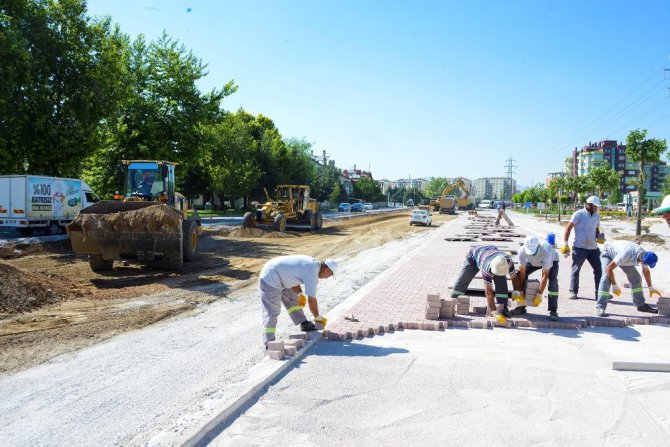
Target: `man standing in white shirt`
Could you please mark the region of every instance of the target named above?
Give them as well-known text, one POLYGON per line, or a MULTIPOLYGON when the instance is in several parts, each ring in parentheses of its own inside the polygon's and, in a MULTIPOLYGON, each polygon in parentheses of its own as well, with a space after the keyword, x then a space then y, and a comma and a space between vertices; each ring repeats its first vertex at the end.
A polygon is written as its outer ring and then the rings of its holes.
POLYGON ((602 274, 602 270, 600 260, 600 251, 598 247, 598 243, 604 243, 604 237, 600 234, 599 223, 600 217, 598 211, 600 204, 598 197, 594 196, 590 196, 587 200, 584 208, 577 211, 572 215, 564 233, 564 245, 561 249, 561 253, 567 256, 571 251, 568 241, 572 229, 575 228, 575 235, 573 243, 572 258, 572 268, 570 286, 570 294, 569 299, 578 299, 579 281, 579 274, 584 261, 588 261, 594 272, 595 294, 595 299, 598 300, 598 288, 602 274))

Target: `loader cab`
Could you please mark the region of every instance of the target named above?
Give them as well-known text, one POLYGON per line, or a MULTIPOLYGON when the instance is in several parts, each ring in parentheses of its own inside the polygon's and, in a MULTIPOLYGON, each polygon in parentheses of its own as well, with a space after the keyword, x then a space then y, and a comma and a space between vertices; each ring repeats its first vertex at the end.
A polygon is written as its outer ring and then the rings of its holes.
POLYGON ((149 201, 161 201, 169 205, 174 206, 175 202, 175 175, 174 171, 175 167, 173 163, 158 161, 122 161, 126 167, 125 184, 125 195, 131 199, 149 201))

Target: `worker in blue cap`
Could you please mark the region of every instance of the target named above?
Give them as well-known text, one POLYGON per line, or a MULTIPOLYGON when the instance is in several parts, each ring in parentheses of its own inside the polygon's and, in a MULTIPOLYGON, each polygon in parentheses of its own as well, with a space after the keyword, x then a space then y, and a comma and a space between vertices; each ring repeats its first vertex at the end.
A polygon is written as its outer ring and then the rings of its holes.
POLYGON ((596 310, 598 316, 605 316, 605 310, 611 293, 617 296, 621 296, 621 290, 615 281, 614 270, 618 267, 622 269, 628 278, 633 296, 633 301, 639 312, 658 313, 658 311, 645 302, 640 274, 635 267, 640 264, 642 268, 642 272, 648 287, 650 297, 655 294, 659 297, 663 296, 652 285, 650 269, 655 267, 658 257, 654 252, 644 250, 640 245, 629 241, 619 240, 605 244, 600 257, 603 275, 599 284, 596 310))

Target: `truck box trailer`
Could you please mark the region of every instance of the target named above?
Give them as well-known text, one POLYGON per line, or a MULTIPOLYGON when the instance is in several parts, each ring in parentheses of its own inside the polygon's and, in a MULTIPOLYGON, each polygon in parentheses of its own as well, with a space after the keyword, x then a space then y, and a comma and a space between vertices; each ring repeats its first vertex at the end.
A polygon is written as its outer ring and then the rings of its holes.
POLYGON ((0 180, 0 228, 12 228, 27 236, 32 234, 35 229, 45 230, 49 234, 57 234, 64 230, 65 225, 71 222, 82 208, 86 208, 100 200, 84 181, 78 179, 62 178, 33 175, 1 175, 0 180))

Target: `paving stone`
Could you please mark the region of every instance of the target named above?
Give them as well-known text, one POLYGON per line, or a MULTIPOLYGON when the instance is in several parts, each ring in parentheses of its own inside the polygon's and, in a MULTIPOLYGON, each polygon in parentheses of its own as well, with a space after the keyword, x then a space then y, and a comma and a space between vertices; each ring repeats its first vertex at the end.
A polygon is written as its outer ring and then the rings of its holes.
POLYGON ((284 347, 288 346, 292 346, 297 348, 301 348, 304 347, 305 341, 304 339, 294 339, 292 340, 287 341, 284 343, 284 347))
POLYGON ((297 351, 297 347, 293 346, 288 346, 284 348, 284 353, 288 356, 292 356, 296 355, 297 351))
POLYGON ((270 350, 275 350, 280 351, 284 349, 284 341, 278 340, 274 340, 276 341, 269 341, 267 344, 267 349, 270 350))
POLYGON ((284 350, 278 351, 280 350, 268 350, 267 352, 269 357, 272 359, 277 360, 282 360, 284 357, 284 350))

